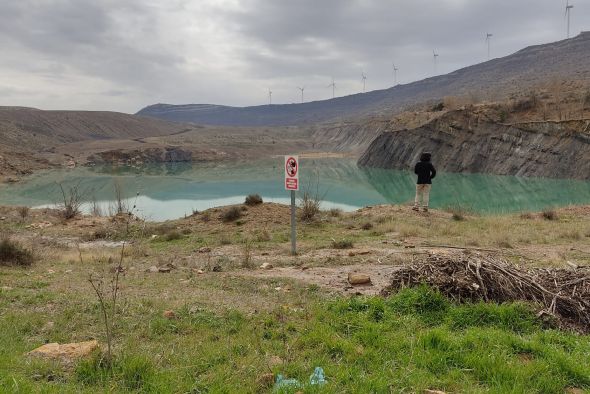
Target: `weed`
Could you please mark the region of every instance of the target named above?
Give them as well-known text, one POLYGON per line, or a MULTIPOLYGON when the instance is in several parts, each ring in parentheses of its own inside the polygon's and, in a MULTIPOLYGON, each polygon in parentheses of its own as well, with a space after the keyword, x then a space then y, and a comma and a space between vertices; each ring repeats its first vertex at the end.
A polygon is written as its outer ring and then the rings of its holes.
POLYGON ((23 222, 24 222, 29 215, 30 211, 30 208, 27 206, 19 206, 21 207, 17 207, 17 212, 23 222))
POLYGON ((559 218, 556 212, 557 211, 555 211, 551 209, 547 209, 543 211, 542 212, 542 217, 547 220, 552 220, 550 221, 558 220, 559 218))
POLYGON ((103 212, 101 207, 98 203, 95 196, 93 195, 91 203, 92 204, 91 209, 91 214, 94 216, 99 217, 103 216, 103 212))
POLYGON ((261 196, 257 194, 251 194, 246 197, 245 202, 246 205, 251 206, 258 205, 263 203, 263 200, 261 196))
POLYGON ((0 240, 0 266, 30 266, 34 261, 34 256, 32 252, 24 248, 19 242, 11 240, 7 237, 0 240))
POLYGON ((458 203, 454 204, 452 204, 447 206, 445 209, 446 212, 451 213, 451 219, 457 221, 461 221, 465 220, 467 216, 471 214, 474 211, 469 207, 467 207, 458 203))
POLYGON ((328 211, 328 212, 331 218, 332 217, 337 218, 341 217, 343 212, 341 209, 337 208, 333 208, 328 211))
POLYGON ((370 230, 374 227, 372 223, 371 222, 367 222, 365 223, 360 227, 364 230, 370 230))
POLYGON ((272 238, 270 233, 266 229, 261 231, 257 234, 256 240, 259 242, 266 242, 271 241, 272 238))
POLYGON ((230 245, 233 243, 231 239, 228 235, 224 234, 220 237, 219 241, 220 245, 230 245))
POLYGON ((183 238, 183 235, 177 231, 175 230, 164 235, 163 239, 167 242, 178 240, 183 238))
POLYGON ((352 241, 347 239, 342 239, 344 240, 332 240, 332 244, 331 245, 333 249, 349 249, 353 248, 353 243, 352 241))
POLYGON ((228 208, 222 213, 221 217, 220 217, 223 222, 230 222, 235 221, 242 217, 242 212, 240 208, 236 206, 235 206, 228 208))
POLYGON ((243 243, 242 254, 242 260, 241 262, 242 268, 252 268, 253 264, 252 263, 252 242, 250 239, 246 239, 243 243))

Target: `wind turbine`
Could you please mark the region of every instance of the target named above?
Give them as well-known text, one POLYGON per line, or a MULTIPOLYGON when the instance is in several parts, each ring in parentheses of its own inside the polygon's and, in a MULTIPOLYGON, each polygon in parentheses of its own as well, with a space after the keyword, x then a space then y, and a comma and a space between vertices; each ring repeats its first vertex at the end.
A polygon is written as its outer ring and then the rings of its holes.
POLYGON ((438 54, 433 50, 434 67, 434 75, 438 74, 437 73, 437 59, 439 55, 440 54, 438 54))
POLYGON ((494 35, 490 33, 486 33, 486 40, 487 46, 488 60, 490 60, 490 47, 491 37, 494 35))
POLYGON ((336 85, 334 79, 334 77, 332 77, 332 83, 326 87, 332 87, 333 93, 333 99, 335 96, 335 89, 336 85))
POLYGON ((397 69, 394 62, 393 64, 393 70, 394 82, 394 86, 398 85, 397 84, 397 75, 398 67, 397 69))
POLYGON ((571 10, 572 8, 573 10, 574 6, 569 4, 569 0, 566 0, 565 15, 567 18, 567 37, 569 40, 570 36, 570 20, 571 10))
POLYGON ((362 75, 363 89, 363 93, 365 92, 366 82, 367 77, 366 76, 363 70, 362 75))
POLYGON ((298 88, 301 92, 301 103, 305 102, 304 101, 304 94, 305 86, 301 87, 298 87, 298 88))
POLYGON ((272 92, 269 87, 268 93, 269 101, 269 105, 272 105, 272 92))

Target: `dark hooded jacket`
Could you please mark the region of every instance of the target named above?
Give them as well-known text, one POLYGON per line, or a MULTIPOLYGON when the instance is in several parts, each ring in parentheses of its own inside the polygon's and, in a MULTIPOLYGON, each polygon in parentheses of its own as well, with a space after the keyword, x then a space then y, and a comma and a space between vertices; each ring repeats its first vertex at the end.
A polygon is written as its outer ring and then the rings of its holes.
POLYGON ((436 175, 436 171, 434 167, 430 161, 432 156, 428 153, 421 154, 420 161, 415 165, 415 169, 414 173, 418 175, 417 184, 431 184, 433 179, 436 175))

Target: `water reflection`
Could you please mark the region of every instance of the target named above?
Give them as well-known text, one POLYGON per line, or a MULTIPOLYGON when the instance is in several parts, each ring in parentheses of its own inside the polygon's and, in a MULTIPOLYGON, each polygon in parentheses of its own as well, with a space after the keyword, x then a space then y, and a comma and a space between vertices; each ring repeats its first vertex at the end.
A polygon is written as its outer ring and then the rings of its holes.
MULTIPOLYGON (((107 207, 114 196, 114 180, 121 184, 128 196, 136 201, 146 217, 159 220, 179 217, 196 209, 200 210, 215 206, 242 202, 245 195, 259 192, 266 201, 288 203, 288 194, 283 188, 282 158, 252 162, 222 163, 175 163, 151 165, 142 168, 106 166, 71 170, 51 171, 35 175, 22 184, 0 186, 0 204, 42 206, 59 203, 60 193, 58 184, 83 190, 87 201, 96 200, 107 207)), ((590 203, 590 182, 533 178, 526 178, 473 174, 439 174, 435 180, 431 196, 431 205, 436 208, 459 204, 480 212, 508 212, 540 209, 550 206, 590 203)), ((388 203, 407 203, 413 199, 415 178, 411 172, 392 170, 358 168, 354 160, 334 159, 302 160, 301 182, 324 197, 324 208, 335 206, 349 210, 368 205, 388 203)))

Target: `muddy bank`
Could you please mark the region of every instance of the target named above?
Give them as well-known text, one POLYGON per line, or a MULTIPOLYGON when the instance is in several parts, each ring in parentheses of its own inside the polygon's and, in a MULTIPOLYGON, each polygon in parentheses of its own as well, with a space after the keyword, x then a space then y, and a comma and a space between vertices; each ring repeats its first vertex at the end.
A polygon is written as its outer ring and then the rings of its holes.
POLYGON ((451 172, 485 173, 517 176, 586 179, 590 179, 590 134, 588 130, 589 121, 535 122, 508 124, 501 124, 465 111, 454 111, 423 126, 410 130, 388 131, 381 134, 374 140, 358 161, 360 166, 394 169, 405 169, 412 168, 422 151, 433 152, 435 164, 439 170, 451 172))

